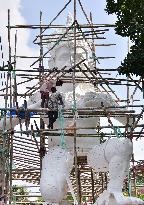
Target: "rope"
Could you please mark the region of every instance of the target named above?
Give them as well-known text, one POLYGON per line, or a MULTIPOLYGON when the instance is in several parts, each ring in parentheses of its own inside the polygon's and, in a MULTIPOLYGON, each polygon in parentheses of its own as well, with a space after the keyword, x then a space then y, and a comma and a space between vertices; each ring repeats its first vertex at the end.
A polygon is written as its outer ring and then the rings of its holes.
POLYGON ((119 127, 114 127, 113 130, 114 128, 114 132, 118 139, 119 138, 123 137, 123 136, 119 127))
POLYGON ((16 72, 14 70, 12 73, 12 78, 15 79, 16 77, 16 72))
POLYGON ((89 58, 95 60, 100 64, 99 59, 98 61, 98 56, 97 58, 95 52, 92 51, 92 57, 89 58))
POLYGON ((15 205, 16 201, 16 196, 13 195, 12 200, 14 203, 15 205))
POLYGON ((63 149, 66 148, 66 145, 64 137, 64 121, 63 110, 64 109, 60 108, 58 114, 60 115, 58 115, 59 117, 59 121, 61 130, 60 139, 61 140, 60 144, 63 149))
POLYGON ((72 111, 73 113, 77 111, 76 102, 77 101, 74 101, 72 107, 72 111))

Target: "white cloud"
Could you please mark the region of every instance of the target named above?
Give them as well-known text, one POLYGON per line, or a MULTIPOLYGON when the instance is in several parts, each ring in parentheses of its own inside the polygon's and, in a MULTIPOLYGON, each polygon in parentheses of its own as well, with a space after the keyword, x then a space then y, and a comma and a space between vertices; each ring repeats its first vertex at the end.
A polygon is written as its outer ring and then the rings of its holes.
MULTIPOLYGON (((6 26, 8 25, 8 9, 10 9, 10 25, 20 25, 25 24, 27 23, 21 13, 21 0, 0 0, 0 34, 2 41, 3 52, 4 56, 4 60, 5 64, 7 64, 8 56, 9 56, 8 45, 8 30, 6 26)), ((30 35, 30 30, 26 29, 17 29, 17 55, 32 56, 36 56, 38 55, 38 51, 37 49, 35 50, 30 47, 28 43, 29 43, 30 35)), ((18 58, 17 60, 16 69, 30 69, 30 67, 29 67, 34 60, 32 59, 22 59, 18 58)), ((15 37, 16 29, 11 29, 11 45, 12 55, 14 55, 14 51, 15 37)), ((26 86, 27 85, 23 84, 17 88, 21 92, 22 92, 26 91, 26 86)), ((2 65, 1 52, 0 54, 0 66, 2 65)), ((0 79, 0 89, 2 88, 2 84, 1 82, 3 79, 4 78, 0 79)), ((3 97, 1 101, 5 101, 3 99, 3 97)), ((20 81, 19 77, 18 80, 19 81, 20 81)), ((13 58, 12 61, 13 63, 13 58)))
MULTIPOLYGON (((10 0, 4 0, 6 1, 0 0, 0 26, 1 30, 0 31, 0 35, 2 36, 2 40, 4 51, 4 55, 6 59, 8 56, 8 44, 7 33, 7 29, 6 27, 8 23, 8 9, 10 9, 10 23, 11 25, 22 24, 26 24, 26 22, 24 18, 21 14, 21 10, 20 12, 21 6, 21 0, 14 0, 16 1, 10 0)), ((20 55, 30 55, 35 54, 33 50, 28 46, 28 42, 30 35, 30 30, 22 29, 18 29, 18 38, 17 49, 17 53, 20 55)), ((11 35, 12 53, 14 50, 14 39, 15 29, 11 29, 11 35)))

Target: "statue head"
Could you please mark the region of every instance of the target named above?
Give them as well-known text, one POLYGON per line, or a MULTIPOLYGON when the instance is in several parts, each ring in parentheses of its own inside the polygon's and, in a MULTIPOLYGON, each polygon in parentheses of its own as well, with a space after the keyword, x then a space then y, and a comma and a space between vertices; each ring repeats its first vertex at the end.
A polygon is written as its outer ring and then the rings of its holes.
POLYGON ((67 21, 66 24, 68 27, 72 25, 73 21, 74 21, 73 18, 72 14, 69 12, 67 17, 67 21))
MULTIPOLYGON (((51 57, 48 63, 49 63, 49 68, 52 69, 55 67, 58 67, 56 68, 61 69, 65 66, 67 66, 66 70, 73 66, 74 58, 74 33, 73 29, 70 29, 68 32, 59 42, 57 40, 57 44, 50 52, 51 57)), ((90 51, 88 44, 82 36, 82 35, 81 31, 78 31, 76 35, 77 36, 76 45, 76 63, 77 63, 84 59, 88 59, 90 51)), ((62 35, 66 32, 67 28, 63 28, 61 29, 57 29, 55 33, 54 32, 55 36, 53 36, 57 39, 61 38, 62 35)), ((72 25, 73 21, 72 15, 68 14, 67 21, 67 27, 69 27, 72 25)), ((50 44, 49 48, 53 47, 55 44, 55 42, 50 44)))

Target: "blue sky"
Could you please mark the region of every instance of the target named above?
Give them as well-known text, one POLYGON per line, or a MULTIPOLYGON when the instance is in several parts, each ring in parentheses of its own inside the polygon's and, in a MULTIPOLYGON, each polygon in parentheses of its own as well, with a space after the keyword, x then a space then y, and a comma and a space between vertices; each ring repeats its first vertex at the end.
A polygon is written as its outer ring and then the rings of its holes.
MULTIPOLYGON (((35 1, 33 0, 27 1, 29 0, 23 0, 25 1, 21 1, 21 8, 20 10, 22 15, 26 21, 27 24, 38 24, 39 22, 39 17, 40 9, 43 13, 43 24, 49 24, 49 23, 57 14, 64 6, 68 1, 64 0, 39 0, 35 1)), ((106 40, 100 41, 98 39, 97 43, 113 43, 117 44, 116 46, 97 48, 97 56, 115 56, 116 58, 112 60, 102 60, 101 63, 101 67, 104 68, 117 68, 126 55, 127 51, 128 51, 127 46, 127 39, 116 35, 114 29, 112 28, 109 32, 105 34, 106 40)), ((94 1, 96 0, 81 0, 83 7, 89 17, 90 12, 92 12, 93 17, 93 21, 94 23, 105 24, 103 23, 110 24, 114 24, 116 20, 116 16, 114 15, 108 15, 104 10, 106 7, 106 1, 104 0, 94 1)), ((66 22, 66 18, 69 12, 73 13, 73 0, 64 11, 56 20, 53 24, 65 24, 66 22)), ((87 22, 81 9, 77 0, 77 19, 79 23, 85 23, 87 22)), ((35 36, 39 31, 32 30, 31 33, 29 40, 29 44, 32 48, 37 49, 37 46, 34 47, 32 41, 35 37, 35 36)))
MULTIPOLYGON (((37 23, 39 19, 39 11, 41 10, 43 13, 44 18, 47 23, 56 15, 59 11, 68 1, 64 0, 29 0, 23 0, 21 3, 21 11, 23 15, 29 23, 37 23)), ((85 9, 89 15, 89 12, 92 12, 95 19, 95 22, 100 23, 112 23, 112 18, 115 19, 111 16, 108 17, 104 11, 105 5, 105 0, 98 1, 94 0, 81 0, 85 9)), ((69 11, 73 12, 73 1, 72 1, 62 15, 63 16, 64 16, 68 13, 66 12, 69 11)), ((81 16, 78 2, 77 3, 78 8, 77 11, 77 16, 79 17, 81 16)), ((65 21, 65 20, 61 18, 56 21, 60 23, 61 23, 65 21)))

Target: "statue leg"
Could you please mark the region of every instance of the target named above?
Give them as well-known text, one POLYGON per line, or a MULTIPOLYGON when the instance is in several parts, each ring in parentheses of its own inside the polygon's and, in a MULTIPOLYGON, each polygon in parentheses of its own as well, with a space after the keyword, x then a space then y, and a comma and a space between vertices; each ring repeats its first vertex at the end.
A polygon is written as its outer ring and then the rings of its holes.
POLYGON ((48 111, 49 123, 48 127, 49 129, 53 129, 53 111, 48 111))
POLYGON ((119 156, 116 155, 112 157, 110 162, 109 165, 109 181, 107 189, 100 195, 96 202, 96 205, 135 205, 144 204, 144 203, 142 200, 135 197, 125 197, 122 192, 123 183, 124 179, 128 173, 129 161, 130 160, 126 160, 122 155, 122 158, 119 154, 119 156))
POLYGON ((64 198, 67 193, 68 188, 67 183, 67 177, 69 177, 69 174, 73 166, 73 157, 70 153, 63 149, 59 147, 54 147, 50 149, 43 159, 42 163, 42 167, 40 183, 40 189, 42 196, 44 200, 47 204, 59 204, 64 198))
POLYGON ((103 170, 102 164, 104 164, 104 159, 102 158, 103 156, 104 155, 108 165, 109 177, 109 181, 107 189, 99 196, 96 202, 96 205, 131 205, 144 204, 142 200, 135 197, 125 197, 122 192, 123 184, 123 182, 128 173, 129 165, 132 152, 132 143, 127 139, 111 139, 98 146, 95 146, 95 150, 91 153, 92 164, 96 171, 99 166, 99 171, 103 170), (94 156, 97 156, 100 160, 101 161, 94 162, 96 157, 94 156), (100 164, 101 166, 98 165, 100 164))
POLYGON ((123 183, 124 180, 127 174, 129 165, 129 160, 127 160, 123 157, 119 156, 115 155, 117 156, 114 156, 111 160, 109 164, 109 180, 110 180, 108 184, 108 188, 106 188, 110 191, 115 192, 120 192, 122 191, 123 183))

